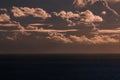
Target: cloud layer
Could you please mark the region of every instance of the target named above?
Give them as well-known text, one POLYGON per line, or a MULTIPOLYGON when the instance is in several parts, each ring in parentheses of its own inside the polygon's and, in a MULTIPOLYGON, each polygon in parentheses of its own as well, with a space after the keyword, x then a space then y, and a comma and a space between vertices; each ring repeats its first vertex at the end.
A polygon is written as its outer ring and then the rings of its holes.
POLYGON ((66 36, 65 34, 57 33, 50 33, 48 39, 50 39, 57 42, 67 43, 71 43, 84 44, 101 44, 116 43, 120 43, 120 39, 118 35, 117 34, 115 35, 96 35, 92 37, 87 37, 86 35, 80 36, 72 35, 66 36))
POLYGON ((120 2, 120 0, 106 0, 111 3, 115 3, 120 2))

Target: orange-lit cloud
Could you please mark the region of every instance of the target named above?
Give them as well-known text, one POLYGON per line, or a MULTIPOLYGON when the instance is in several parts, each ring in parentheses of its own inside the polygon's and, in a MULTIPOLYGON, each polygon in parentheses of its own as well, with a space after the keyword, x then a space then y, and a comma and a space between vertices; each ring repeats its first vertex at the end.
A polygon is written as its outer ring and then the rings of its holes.
POLYGON ((86 10, 85 12, 81 12, 80 15, 84 15, 79 17, 83 20, 85 21, 83 22, 90 22, 88 23, 97 22, 102 22, 104 20, 99 16, 97 16, 93 14, 90 10, 86 10))
POLYGON ((40 8, 35 8, 21 7, 13 7, 13 9, 11 10, 15 18, 16 17, 22 17, 31 16, 40 18, 45 19, 51 16, 47 13, 47 12, 40 8))
POLYGON ((5 14, 0 14, 0 22, 9 22, 10 20, 10 19, 9 15, 5 14))
MULTIPOLYGON (((59 22, 58 21, 59 24, 58 24, 55 26, 59 26, 59 25, 60 24, 62 28, 62 26, 80 26, 81 24, 82 22, 82 24, 85 23, 85 25, 90 24, 88 23, 101 22, 103 21, 102 17, 95 15, 89 10, 85 10, 87 11, 75 13, 70 11, 66 12, 68 11, 61 11, 57 13, 58 12, 55 12, 53 13, 51 18, 53 18, 53 20, 56 19, 55 21, 57 22, 58 20, 59 22), (64 25, 61 24, 64 23, 64 25), (55 17, 57 18, 54 18, 55 17)), ((51 19, 50 21, 52 21, 51 19)), ((54 22, 53 24, 55 24, 54 22)))
POLYGON ((114 35, 109 36, 111 35, 98 35, 91 37, 90 38, 84 35, 83 36, 79 36, 73 35, 65 36, 64 34, 60 33, 50 33, 48 38, 56 42, 68 43, 72 44, 71 43, 75 44, 73 43, 84 44, 92 44, 90 45, 95 44, 102 44, 115 43, 119 43, 120 41, 120 40, 117 35, 112 36, 114 35))

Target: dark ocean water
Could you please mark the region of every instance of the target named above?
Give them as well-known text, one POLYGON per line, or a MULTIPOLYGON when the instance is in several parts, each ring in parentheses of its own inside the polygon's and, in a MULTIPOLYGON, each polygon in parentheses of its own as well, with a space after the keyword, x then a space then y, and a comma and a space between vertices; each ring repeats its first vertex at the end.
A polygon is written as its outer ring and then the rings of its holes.
POLYGON ((0 58, 0 72, 2 73, 1 77, 2 79, 0 80, 6 80, 4 79, 11 80, 120 80, 120 55, 91 55, 93 54, 89 55, 54 55, 50 54, 52 55, 1 55, 0 58))

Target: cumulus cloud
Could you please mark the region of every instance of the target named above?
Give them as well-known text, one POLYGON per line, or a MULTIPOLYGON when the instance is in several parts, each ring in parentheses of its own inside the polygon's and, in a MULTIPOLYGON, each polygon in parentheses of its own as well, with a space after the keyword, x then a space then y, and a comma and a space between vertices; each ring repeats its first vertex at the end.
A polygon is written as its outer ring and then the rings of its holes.
POLYGON ((113 3, 120 2, 120 0, 107 0, 108 2, 113 3))
MULTIPOLYGON (((82 7, 86 6, 86 5, 91 3, 92 4, 96 2, 97 1, 99 0, 73 0, 73 5, 75 5, 75 7, 82 7)), ((120 0, 105 0, 110 3, 115 3, 120 2, 120 0)))
POLYGON ((74 0, 73 3, 74 6, 75 4, 75 7, 79 7, 77 6, 81 7, 85 6, 85 5, 84 1, 86 0, 74 0))
POLYGON ((73 43, 72 42, 69 38, 65 37, 65 35, 60 33, 52 32, 48 34, 50 35, 47 37, 47 38, 51 40, 55 40, 53 41, 58 42, 69 43, 73 43))
MULTIPOLYGON (((87 10, 83 12, 76 12, 78 13, 70 11, 66 12, 67 11, 61 11, 57 13, 58 12, 54 12, 52 13, 52 17, 50 17, 57 20, 55 21, 61 21, 65 22, 65 26, 80 26, 82 22, 82 25, 84 22, 86 26, 87 24, 85 23, 89 23, 102 22, 103 21, 102 17, 95 15, 89 10, 87 10)), ((58 22, 61 23, 63 22, 58 22)), ((91 26, 93 26, 92 24, 91 26)))
POLYGON ((98 0, 74 0, 73 3, 73 5, 77 8, 81 8, 86 6, 86 5, 91 3, 92 4, 98 0))
POLYGON ((21 10, 17 7, 13 7, 12 12, 15 18, 16 17, 21 17, 25 16, 25 15, 22 10, 21 10))
POLYGON ((0 22, 9 22, 10 20, 10 19, 9 15, 5 14, 0 14, 0 22))
POLYGON ((0 13, 2 14, 7 13, 7 9, 5 8, 0 8, 0 13))
POLYGON ((13 9, 11 10, 15 18, 16 17, 23 17, 30 16, 40 18, 45 19, 52 16, 49 15, 51 14, 49 14, 44 10, 40 8, 35 8, 21 7, 13 7, 13 9))

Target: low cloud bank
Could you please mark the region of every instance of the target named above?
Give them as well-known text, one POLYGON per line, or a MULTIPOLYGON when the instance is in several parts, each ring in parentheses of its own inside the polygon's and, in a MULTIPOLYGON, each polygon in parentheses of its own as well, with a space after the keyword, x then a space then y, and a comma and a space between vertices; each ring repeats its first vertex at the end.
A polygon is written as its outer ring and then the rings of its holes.
POLYGON ((90 24, 89 23, 101 22, 103 21, 102 17, 95 15, 89 10, 87 10, 83 12, 77 12, 67 11, 67 12, 63 10, 64 11, 57 12, 53 12, 50 14, 48 13, 44 10, 40 8, 36 8, 20 7, 13 7, 13 9, 11 11, 14 17, 15 17, 19 18, 32 16, 34 18, 47 19, 51 18, 52 19, 48 20, 47 21, 56 26, 62 26, 60 27, 65 26, 77 26, 82 24, 80 23, 84 23, 86 26, 86 23, 90 24))

